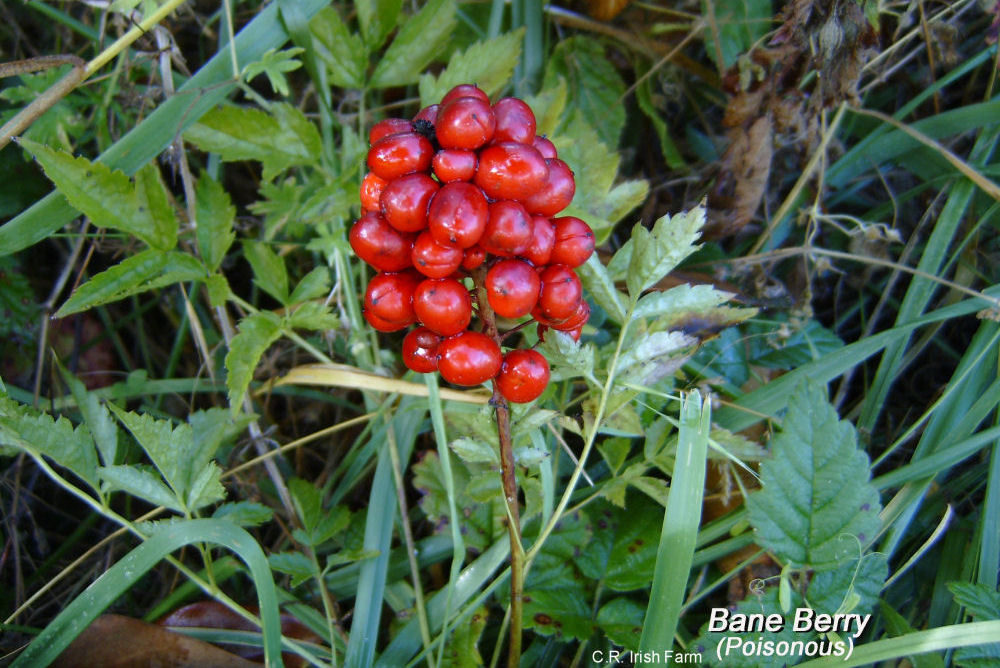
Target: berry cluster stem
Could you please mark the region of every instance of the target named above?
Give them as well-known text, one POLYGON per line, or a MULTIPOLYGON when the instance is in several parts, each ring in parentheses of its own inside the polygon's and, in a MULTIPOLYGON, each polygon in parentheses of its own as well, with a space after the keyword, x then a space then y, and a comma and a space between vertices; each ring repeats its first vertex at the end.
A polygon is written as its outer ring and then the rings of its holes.
MULTIPOLYGON (((508 657, 508 668, 517 668, 520 664, 522 633, 523 590, 525 569, 525 555, 521 539, 516 466, 513 454, 509 405, 494 382, 491 403, 495 408, 500 452, 502 487, 507 510, 511 552, 511 572, 510 639, 508 657)), ((495 315, 488 301, 485 285, 486 267, 482 266, 472 272, 479 309, 479 315, 484 325, 484 333, 500 345, 502 338, 497 328, 495 315)))

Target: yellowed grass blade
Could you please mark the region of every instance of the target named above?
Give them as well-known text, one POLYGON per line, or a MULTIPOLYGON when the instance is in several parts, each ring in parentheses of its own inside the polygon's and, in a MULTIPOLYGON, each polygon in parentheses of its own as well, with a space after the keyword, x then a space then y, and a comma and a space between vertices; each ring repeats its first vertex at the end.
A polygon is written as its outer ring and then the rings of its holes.
MULTIPOLYGON (((306 385, 330 387, 340 387, 428 397, 428 390, 424 384, 376 375, 347 365, 331 364, 309 364, 293 368, 290 372, 273 383, 273 385, 306 385)), ((461 391, 442 388, 439 393, 442 399, 459 401, 478 404, 486 403, 492 395, 482 390, 461 391)))

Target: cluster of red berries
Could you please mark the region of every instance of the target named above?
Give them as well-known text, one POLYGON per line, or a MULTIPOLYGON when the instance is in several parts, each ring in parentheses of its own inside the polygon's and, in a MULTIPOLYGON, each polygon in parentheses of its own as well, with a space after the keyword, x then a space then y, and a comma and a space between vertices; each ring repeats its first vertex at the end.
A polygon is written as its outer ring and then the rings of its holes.
POLYGON ((503 354, 496 338, 469 327, 481 293, 462 282, 466 277, 476 275, 494 314, 514 320, 529 315, 537 322, 539 339, 549 327, 566 332, 578 340, 590 311, 574 268, 584 263, 594 250, 594 233, 584 221, 572 216, 554 217, 571 203, 575 190, 574 173, 559 159, 553 142, 536 134, 536 120, 530 107, 518 98, 504 98, 491 105, 488 96, 475 85, 462 84, 449 91, 439 103, 425 108, 412 120, 388 119, 376 123, 370 131, 369 170, 361 185, 362 216, 351 228, 349 239, 355 253, 379 272, 368 284, 363 315, 373 328, 388 333, 419 323, 403 340, 403 361, 410 369, 423 373, 438 371, 450 383, 472 387, 493 378, 501 394, 512 402, 528 402, 538 397, 549 381, 549 365, 537 350, 516 349, 503 354))

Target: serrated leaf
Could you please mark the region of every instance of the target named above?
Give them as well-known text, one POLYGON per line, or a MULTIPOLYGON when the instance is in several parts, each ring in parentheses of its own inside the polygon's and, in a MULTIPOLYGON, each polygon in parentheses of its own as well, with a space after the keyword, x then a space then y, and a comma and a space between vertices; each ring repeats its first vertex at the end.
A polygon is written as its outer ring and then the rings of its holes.
POLYGON ((468 438, 460 438, 452 441, 449 446, 462 460, 468 463, 487 463, 493 465, 499 465, 499 455, 494 446, 476 439, 468 438))
POLYGON ((577 554, 575 560, 582 573, 591 579, 603 581, 606 587, 615 591, 631 591, 649 586, 654 570, 663 514, 662 508, 647 497, 633 493, 627 496, 625 508, 617 508, 602 501, 591 512, 594 534, 586 549, 577 554))
POLYGON ((253 270, 255 284, 284 305, 289 304, 288 285, 288 277, 284 260, 271 249, 270 245, 263 242, 253 241, 245 241, 243 245, 245 256, 253 270))
POLYGON ((91 219, 96 226, 119 229, 140 239, 153 248, 167 251, 176 244, 177 223, 168 202, 156 166, 150 165, 137 172, 137 186, 133 185, 123 172, 111 169, 102 163, 90 161, 82 157, 74 157, 63 151, 58 151, 23 138, 20 145, 35 157, 49 178, 73 207, 91 219))
POLYGON ((625 84, 618 72, 605 56, 602 42, 586 36, 575 36, 561 41, 553 51, 545 70, 544 86, 555 85, 558 78, 562 78, 568 83, 569 103, 574 115, 588 119, 595 123, 603 143, 611 147, 616 147, 625 124, 625 108, 621 101, 625 94, 625 84))
POLYGON ((208 276, 205 282, 210 305, 214 308, 223 306, 232 296, 232 292, 228 282, 224 276, 219 274, 213 274, 208 276))
POLYGON ((779 562, 821 570, 833 569, 873 540, 880 527, 878 493, 870 483, 869 458, 857 445, 856 432, 850 423, 838 420, 837 413, 827 400, 825 389, 815 384, 802 382, 791 397, 781 432, 770 440, 771 458, 761 463, 762 489, 749 495, 746 503, 758 544, 774 553, 779 562))
POLYGON ((188 254, 176 251, 162 251, 154 249, 147 249, 98 274, 76 289, 55 315, 59 318, 131 296, 179 282, 200 281, 206 278, 205 268, 199 261, 188 254))
POLYGON ((186 505, 189 510, 194 511, 221 500, 225 498, 225 490, 220 482, 221 470, 214 462, 210 462, 194 475, 186 494, 186 505))
POLYGON ((541 428, 559 416, 559 412, 553 410, 532 408, 532 409, 516 418, 512 427, 512 437, 516 440, 522 436, 527 436, 532 432, 541 428))
POLYGON ((355 89, 363 87, 365 71, 367 66, 367 54, 364 43, 359 35, 349 30, 334 7, 327 7, 322 10, 312 19, 309 26, 317 56, 324 62, 328 69, 330 83, 336 86, 355 89))
POLYGON ((453 53, 446 68, 437 76, 425 74, 420 77, 419 90, 422 106, 427 106, 439 102, 444 95, 456 85, 473 82, 491 98, 500 92, 509 81, 520 56, 525 32, 525 27, 502 34, 492 39, 476 42, 463 51, 453 53))
POLYGON ((608 273, 613 281, 620 281, 625 279, 630 265, 634 246, 632 239, 630 238, 618 249, 612 257, 607 266, 608 273))
POLYGON ((773 324, 754 325, 748 331, 751 346, 750 355, 753 363, 771 368, 784 369, 792 369, 835 352, 844 346, 843 341, 833 332, 814 320, 809 320, 797 327, 790 327, 784 323, 776 329, 773 324))
POLYGON ((697 344, 697 339, 677 331, 653 332, 632 343, 625 354, 620 357, 617 368, 618 372, 624 372, 634 366, 655 362, 659 363, 672 354, 697 344))
POLYGON ((866 614, 872 611, 878 600, 888 574, 888 566, 886 556, 877 552, 863 555, 859 568, 858 559, 849 559, 833 570, 816 573, 810 580, 806 595, 807 602, 818 613, 828 614, 845 613, 866 614), (853 609, 846 609, 852 601, 853 609))
POLYGON ((315 126, 297 109, 284 103, 276 103, 270 106, 271 114, 257 109, 228 105, 216 108, 203 116, 201 120, 186 131, 185 138, 203 151, 218 153, 224 161, 256 160, 262 163, 264 181, 270 181, 282 171, 293 166, 316 164, 322 148, 320 136, 315 126))
POLYGON ((268 555, 268 562, 273 569, 291 576, 291 587, 295 588, 311 578, 314 574, 314 566, 306 556, 298 552, 283 552, 268 555))
POLYGON ((606 440, 598 444, 598 450, 608 466, 612 474, 616 474, 626 460, 631 449, 631 443, 629 439, 622 437, 615 437, 606 440))
POLYGON ((549 362, 554 380, 560 380, 580 376, 588 376, 593 373, 594 363, 594 347, 589 344, 582 345, 563 332, 551 329, 546 335, 545 341, 539 344, 538 349, 546 358, 549 362))
POLYGON ((330 308, 318 302, 306 302, 290 314, 288 320, 289 326, 293 328, 320 331, 335 329, 340 326, 339 318, 331 313, 330 308))
POLYGON ((229 350, 225 359, 229 404, 234 415, 239 411, 248 387, 260 358, 269 346, 281 336, 281 319, 272 313, 263 310, 245 318, 240 322, 238 334, 231 340, 229 350))
POLYGON ((633 248, 626 280, 630 296, 634 299, 638 299, 641 293, 669 273, 686 257, 700 247, 695 245, 705 221, 705 211, 703 207, 697 207, 689 211, 680 213, 673 216, 666 215, 658 219, 651 230, 647 230, 640 222, 635 225, 632 236, 633 248))
POLYGON ((557 76, 554 82, 550 82, 536 95, 524 98, 525 102, 530 106, 536 117, 536 134, 541 135, 552 135, 556 130, 560 121, 562 120, 568 97, 568 89, 565 79, 557 76))
POLYGON ((54 418, 48 414, 35 412, 31 409, 5 397, 0 397, 0 445, 12 446, 19 449, 27 446, 73 472, 95 490, 99 490, 97 471, 97 453, 90 433, 85 426, 74 427, 66 417, 54 418))
POLYGON ((548 451, 530 446, 513 447, 513 453, 516 464, 530 470, 536 468, 550 456, 548 451))
POLYGON ((306 50, 301 47, 293 47, 288 49, 280 50, 273 48, 267 50, 258 61, 248 64, 243 71, 243 77, 248 83, 261 73, 266 75, 273 91, 283 97, 287 97, 289 93, 288 83, 284 73, 296 70, 302 66, 302 62, 295 58, 306 50))
POLYGON ((90 433, 104 466, 111 466, 115 464, 118 448, 118 429, 106 406, 101 403, 95 394, 88 392, 83 383, 60 364, 56 364, 64 380, 67 384, 82 415, 85 424, 90 433))
POLYGON ((289 304, 296 304, 327 295, 330 285, 330 277, 329 268, 322 266, 318 266, 305 275, 296 286, 289 298, 289 304))
POLYGON ((127 412, 113 404, 107 405, 132 434, 173 491, 179 501, 185 501, 191 482, 191 468, 194 445, 192 427, 188 424, 180 424, 175 427, 170 420, 157 420, 150 415, 127 412))
POLYGON ((524 628, 529 628, 544 636, 557 635, 563 638, 583 641, 590 637, 592 630, 590 606, 581 584, 570 581, 567 585, 558 589, 544 590, 531 590, 525 593, 523 608, 524 620, 524 628))
POLYGON ((208 464, 222 444, 229 442, 242 432, 253 419, 253 415, 240 415, 234 418, 228 410, 223 408, 209 408, 211 409, 197 411, 190 414, 187 421, 191 428, 192 441, 186 457, 189 462, 189 470, 198 471, 208 464))
POLYGON ((301 478, 292 478, 288 483, 288 489, 295 507, 296 513, 307 531, 311 531, 322 519, 322 493, 314 484, 301 478))
POLYGON ((626 317, 625 306, 625 296, 616 288, 608 270, 601 262, 597 254, 593 254, 585 263, 577 268, 577 272, 585 289, 593 299, 608 315, 614 321, 620 324, 624 323, 626 317))
POLYGON ((174 494, 151 471, 132 466, 119 466, 102 467, 97 471, 101 477, 111 489, 122 491, 157 506, 162 506, 180 512, 184 511, 183 505, 179 503, 174 494))
POLYGON ((699 285, 681 284, 665 291, 653 291, 642 296, 639 300, 634 311, 634 317, 653 317, 674 316, 673 321, 692 312, 709 310, 722 304, 732 298, 733 294, 717 290, 712 286, 707 284, 699 285))
POLYGON ((402 0, 355 0, 354 4, 357 12, 362 34, 366 43, 371 50, 376 49, 381 46, 388 34, 395 28, 402 4, 402 0))
POLYGON ((231 201, 228 194, 218 182, 210 177, 207 173, 203 173, 196 184, 196 201, 195 212, 197 223, 197 241, 200 254, 209 271, 213 272, 217 270, 235 238, 233 226, 236 210, 231 201))
POLYGON ((262 504, 249 501, 239 501, 222 504, 214 511, 212 517, 218 519, 225 519, 243 527, 254 527, 259 526, 271 520, 273 513, 272 509, 262 504))
POLYGON ((377 88, 406 85, 417 81, 420 73, 446 45, 457 22, 455 0, 430 0, 414 15, 405 22, 379 62, 371 78, 371 86, 377 88))
POLYGON ((645 609, 633 600, 622 597, 617 597, 604 604, 598 612, 597 617, 597 623, 612 642, 633 651, 638 651, 643 622, 645 617, 645 609))
MULTIPOLYGON (((947 586, 954 596, 955 603, 964 607, 967 613, 971 615, 974 621, 988 621, 1000 618, 1000 592, 981 583, 955 582, 948 582, 947 586)), ((1000 658, 1000 643, 985 643, 978 646, 961 648, 955 652, 955 665, 982 667, 995 666, 1000 658)))

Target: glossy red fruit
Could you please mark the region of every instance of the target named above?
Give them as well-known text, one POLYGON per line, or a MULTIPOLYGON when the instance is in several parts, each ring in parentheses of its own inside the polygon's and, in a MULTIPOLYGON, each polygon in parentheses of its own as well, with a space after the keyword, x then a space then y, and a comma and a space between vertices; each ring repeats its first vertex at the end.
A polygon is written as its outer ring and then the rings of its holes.
POLYGON ((383 179, 388 181, 409 173, 425 171, 430 167, 434 151, 433 147, 428 139, 422 135, 414 132, 404 132, 383 137, 373 144, 367 155, 367 163, 371 171, 383 179))
POLYGON ((502 355, 499 347, 492 339, 481 333, 472 331, 464 331, 457 335, 442 341, 438 346, 438 369, 445 381, 464 386, 475 386, 495 377, 499 371, 502 363, 502 355))
POLYGON ((558 157, 557 150, 554 144, 547 137, 535 135, 531 145, 546 159, 553 159, 558 157))
POLYGON ((441 337, 425 327, 417 327, 408 333, 402 343, 402 355, 404 363, 409 369, 419 373, 429 373, 437 370, 437 350, 441 337))
POLYGON ((412 234, 401 233, 386 222, 378 213, 366 212, 352 227, 349 234, 349 241, 355 253, 363 260, 376 269, 383 272, 395 272, 404 270, 412 266, 411 254, 414 238, 412 234))
POLYGON ((487 202, 481 190, 472 184, 461 182, 445 184, 435 195, 431 202, 428 212, 428 227, 435 239, 442 243, 454 244, 463 249, 468 248, 479 242, 487 225, 489 214, 487 202))
POLYGON ((525 350, 520 349, 511 351, 504 355, 502 365, 495 381, 500 393, 509 401, 516 403, 527 403, 538 398, 546 388, 550 378, 550 369, 547 361, 541 353, 531 349, 525 350))
POLYGON ((539 294, 538 307, 545 317, 554 321, 567 319, 577 313, 582 297, 582 286, 579 279, 573 271, 565 265, 554 264, 547 266, 540 276, 542 286, 539 294))
POLYGON ((521 203, 511 200, 499 200, 489 204, 489 216, 486 226, 479 243, 488 253, 503 257, 508 257, 522 253, 530 245, 533 233, 533 225, 530 217, 521 203))
POLYGON ((375 123, 369 131, 369 144, 373 145, 381 139, 390 135, 413 131, 412 130, 411 122, 405 119, 393 118, 388 118, 375 123))
POLYGON ((447 183, 459 181, 471 181, 474 177, 478 161, 475 151, 460 149, 442 149, 436 153, 432 161, 432 166, 434 173, 442 183, 447 183))
POLYGON ((456 86, 443 96, 440 105, 443 106, 455 99, 466 97, 470 97, 477 98, 484 102, 489 103, 489 98, 487 94, 476 86, 472 84, 461 84, 456 86))
POLYGON ((369 171, 362 181, 360 189, 360 199, 363 210, 376 212, 380 211, 380 206, 379 202, 382 191, 386 185, 386 181, 369 171))
POLYGON ((418 172, 402 176, 389 181, 384 188, 380 197, 380 207, 383 216, 390 225, 402 232, 416 232, 426 228, 428 221, 428 210, 431 200, 439 189, 439 184, 426 174, 418 172))
POLYGON ((576 313, 564 321, 557 324, 551 325, 553 329, 564 331, 568 331, 580 328, 586 323, 589 318, 591 311, 589 304, 586 300, 581 300, 576 313))
POLYGON ((594 231, 581 219, 571 216, 557 218, 552 220, 555 233, 555 239, 550 259, 552 264, 563 264, 572 268, 582 265, 592 255, 595 245, 594 231))
POLYGON ((413 266, 422 274, 430 278, 444 278, 449 276, 458 269, 463 260, 464 255, 463 250, 452 244, 443 244, 435 240, 431 234, 425 230, 418 235, 414 243, 411 255, 413 266))
POLYGON ((497 315, 508 318, 518 318, 531 312, 538 300, 541 284, 538 274, 528 263, 517 259, 507 259, 497 263, 490 268, 486 275, 485 284, 489 304, 497 315))
POLYGON ((409 324, 405 323, 400 324, 387 321, 368 311, 364 311, 363 316, 370 326, 378 331, 388 333, 399 331, 409 326, 409 324))
POLYGON ((417 317, 422 324, 441 336, 451 336, 465 329, 471 320, 472 306, 468 290, 461 282, 452 278, 426 279, 419 284, 413 294, 413 305, 417 317))
POLYGON ((487 254, 485 250, 477 245, 469 248, 465 249, 461 267, 467 271, 471 271, 479 267, 485 262, 487 254))
POLYGON ((487 102, 471 97, 463 97, 452 100, 440 108, 435 125, 436 137, 441 147, 445 149, 476 149, 484 145, 494 137, 495 121, 492 110, 487 102))
POLYGON ((395 325, 408 326, 416 321, 417 317, 414 307, 414 293, 419 280, 409 272, 401 273, 380 273, 371 279, 367 288, 364 301, 365 312, 370 314, 380 320, 395 325))
POLYGON ((436 123, 437 116, 440 106, 439 104, 432 104, 420 110, 413 119, 414 122, 419 121, 426 121, 433 125, 436 123))
POLYGON ((513 97, 507 97, 497 101, 493 106, 493 111, 496 121, 496 127, 493 142, 517 142, 531 145, 534 140, 536 129, 536 121, 534 113, 524 101, 513 97))
POLYGON ((528 246, 520 255, 532 263, 536 267, 542 267, 549 264, 551 253, 555 238, 554 227, 546 216, 532 216, 532 238, 528 246))
POLYGON ((548 176, 542 188, 522 201, 529 213, 550 216, 556 215, 565 209, 572 201, 575 191, 575 182, 574 175, 566 163, 558 159, 545 160, 548 168, 548 176))
POLYGON ((526 198, 538 191, 544 186, 548 175, 548 168, 540 153, 532 146, 511 142, 502 142, 487 147, 480 152, 479 161, 474 182, 483 190, 487 197, 494 199, 511 199, 518 200, 526 198))

